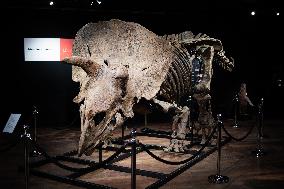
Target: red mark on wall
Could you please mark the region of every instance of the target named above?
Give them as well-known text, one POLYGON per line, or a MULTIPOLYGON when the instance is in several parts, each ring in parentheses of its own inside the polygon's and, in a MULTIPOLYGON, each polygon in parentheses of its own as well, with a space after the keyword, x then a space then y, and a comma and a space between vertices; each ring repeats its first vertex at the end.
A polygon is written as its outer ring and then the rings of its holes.
POLYGON ((60 61, 67 57, 73 56, 72 55, 72 51, 73 41, 75 40, 71 39, 66 39, 60 38, 60 61))

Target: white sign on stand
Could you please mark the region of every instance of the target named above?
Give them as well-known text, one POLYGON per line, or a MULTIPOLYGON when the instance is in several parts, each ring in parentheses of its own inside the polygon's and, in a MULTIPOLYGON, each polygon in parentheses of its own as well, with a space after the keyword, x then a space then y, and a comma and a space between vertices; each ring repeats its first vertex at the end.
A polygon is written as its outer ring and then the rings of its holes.
POLYGON ((20 118, 21 114, 14 114, 12 113, 9 118, 4 128, 3 132, 9 133, 13 133, 14 130, 20 118))

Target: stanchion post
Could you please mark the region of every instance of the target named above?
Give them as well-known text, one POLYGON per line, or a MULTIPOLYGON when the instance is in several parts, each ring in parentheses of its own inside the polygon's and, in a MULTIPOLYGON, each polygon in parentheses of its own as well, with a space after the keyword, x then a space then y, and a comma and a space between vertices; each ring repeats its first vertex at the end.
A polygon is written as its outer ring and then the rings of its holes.
POLYGON ((131 136, 132 136, 130 143, 131 143, 131 156, 132 154, 131 159, 131 189, 136 189, 136 151, 137 143, 136 134, 136 130, 134 127, 131 132, 131 136))
MULTIPOLYGON (((33 120, 34 134, 33 139, 35 143, 37 140, 37 121, 38 111, 36 106, 33 106, 33 120)), ((36 150, 38 149, 34 149, 31 153, 31 156, 35 156, 33 157, 38 156, 42 154, 38 151, 36 150)))
MULTIPOLYGON (((190 130, 190 139, 193 144, 194 140, 193 142, 194 139, 193 132, 194 123, 192 119, 191 120, 191 115, 189 114, 188 122, 188 126, 190 130)), ((190 114, 192 111, 192 107, 193 109, 192 102, 192 98, 191 94, 188 98, 187 103, 188 101, 188 106, 190 109, 190 114)))
POLYGON ((21 136, 24 140, 24 167, 25 171, 24 169, 25 175, 25 189, 28 189, 29 187, 29 143, 32 139, 31 140, 31 136, 28 132, 29 126, 27 125, 25 125, 23 126, 24 132, 21 136))
POLYGON ((238 107, 239 99, 237 93, 234 98, 234 123, 233 127, 238 128, 239 127, 238 120, 238 107))
POLYGON ((262 138, 263 120, 263 98, 262 98, 258 106, 258 113, 257 122, 258 120, 257 127, 257 146, 256 150, 252 151, 252 153, 257 157, 261 157, 259 156, 265 155, 266 152, 264 150, 262 146, 262 140, 261 142, 262 138))
POLYGON ((221 131, 223 123, 221 120, 221 114, 218 114, 217 117, 217 129, 218 133, 217 140, 217 148, 218 152, 217 161, 217 174, 215 175, 211 175, 208 177, 208 181, 211 183, 215 183, 219 184, 226 183, 229 181, 229 177, 221 175, 220 173, 221 165, 221 137, 222 139, 221 131))
POLYGON ((37 119, 38 111, 36 106, 34 106, 33 114, 34 124, 34 140, 36 143, 37 137, 37 119))
POLYGON ((261 140, 264 136, 263 131, 263 116, 264 112, 263 114, 264 110, 264 107, 263 109, 264 105, 263 107, 264 103, 264 99, 262 97, 260 100, 260 105, 261 109, 260 114, 260 118, 259 122, 260 126, 260 138, 261 140))

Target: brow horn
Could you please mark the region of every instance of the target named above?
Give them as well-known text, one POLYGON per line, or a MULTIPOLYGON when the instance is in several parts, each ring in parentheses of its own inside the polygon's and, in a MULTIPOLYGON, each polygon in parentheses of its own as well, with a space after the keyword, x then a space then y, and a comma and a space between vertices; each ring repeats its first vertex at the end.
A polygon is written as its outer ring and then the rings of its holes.
POLYGON ((71 56, 73 57, 68 57, 63 59, 62 62, 64 62, 73 65, 81 67, 87 74, 95 75, 102 66, 99 64, 89 59, 76 56, 71 56))

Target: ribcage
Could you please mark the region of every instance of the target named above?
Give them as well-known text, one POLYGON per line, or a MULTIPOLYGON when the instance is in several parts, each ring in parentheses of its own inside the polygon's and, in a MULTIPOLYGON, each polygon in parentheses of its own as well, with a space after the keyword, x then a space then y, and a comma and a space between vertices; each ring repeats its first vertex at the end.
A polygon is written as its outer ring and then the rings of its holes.
POLYGON ((162 84, 159 92, 158 99, 163 100, 169 102, 174 102, 178 104, 182 104, 185 99, 186 101, 191 91, 191 70, 192 68, 190 60, 190 56, 186 48, 179 46, 172 45, 175 47, 174 53, 175 55, 174 60, 171 65, 169 69, 165 80, 162 84))

